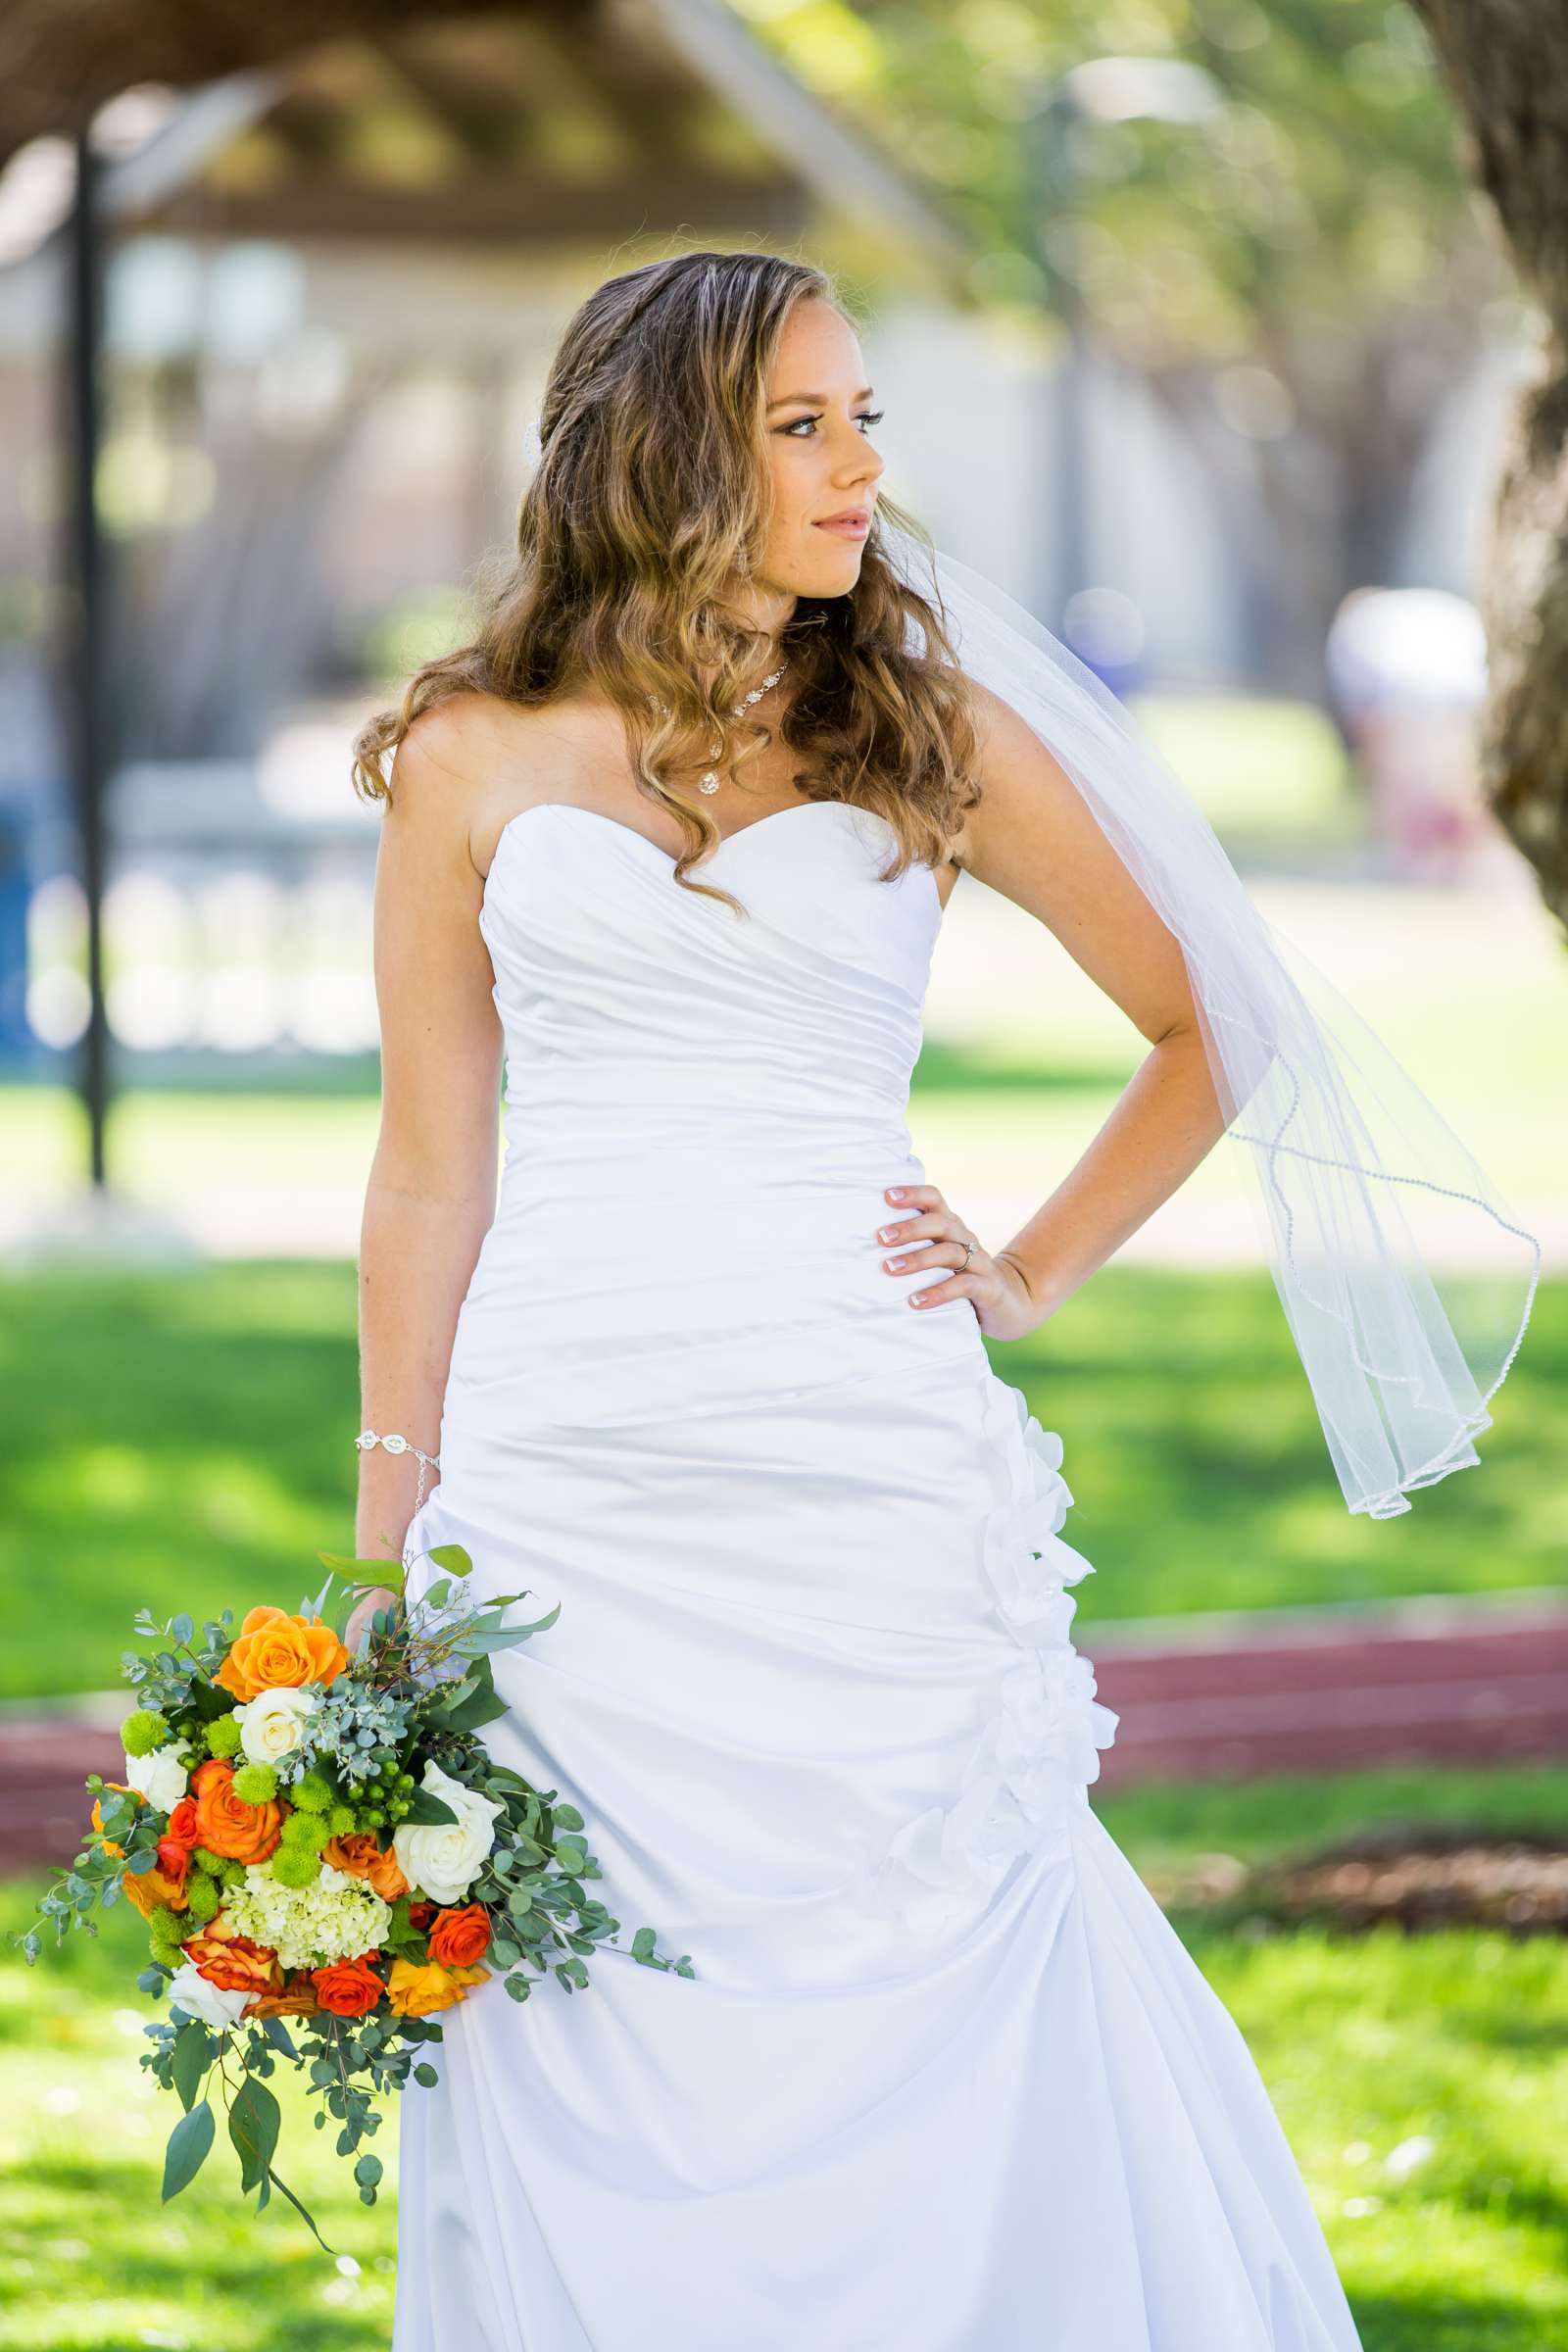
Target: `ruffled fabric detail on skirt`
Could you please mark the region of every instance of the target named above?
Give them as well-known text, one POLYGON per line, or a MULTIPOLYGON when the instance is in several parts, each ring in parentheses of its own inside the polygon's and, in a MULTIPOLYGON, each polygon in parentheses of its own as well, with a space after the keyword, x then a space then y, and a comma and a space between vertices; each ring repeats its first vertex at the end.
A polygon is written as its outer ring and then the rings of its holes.
POLYGON ((999 1496, 982 1533, 982 1568, 996 1610, 1016 1643, 1017 1659, 1001 1674, 994 1713, 975 1746, 952 1803, 927 1807, 904 1824, 859 1887, 863 1901, 917 1934, 937 1934, 984 1907, 1015 1860, 1026 1853, 1041 1861, 1065 1858, 1070 1849, 1071 1808, 1100 1774, 1100 1751, 1112 1743, 1119 1717, 1098 1700, 1094 1666, 1074 1648, 1068 1634, 1078 1603, 1068 1589, 1094 1569, 1059 1534, 1073 1496, 1060 1472, 1063 1450, 1059 1434, 1042 1429, 1021 1392, 986 1367, 983 1426, 998 1454, 999 1496))

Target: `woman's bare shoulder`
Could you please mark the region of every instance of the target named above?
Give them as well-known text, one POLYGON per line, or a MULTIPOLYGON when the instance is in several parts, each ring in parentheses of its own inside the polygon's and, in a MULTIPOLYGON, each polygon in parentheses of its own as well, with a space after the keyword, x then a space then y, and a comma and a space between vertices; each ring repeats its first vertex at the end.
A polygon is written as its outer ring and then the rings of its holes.
POLYGON ((496 695, 476 689, 463 689, 428 705, 415 716, 399 745, 393 773, 426 765, 461 780, 478 779, 492 768, 498 753, 524 739, 550 707, 529 708, 511 704, 496 695))
POLYGON ((464 689, 428 706, 413 719, 394 760, 390 799, 442 811, 437 821, 463 831, 469 862, 481 877, 487 872, 499 834, 510 816, 532 799, 553 797, 575 771, 589 738, 591 715, 565 698, 524 707, 484 691, 464 689))

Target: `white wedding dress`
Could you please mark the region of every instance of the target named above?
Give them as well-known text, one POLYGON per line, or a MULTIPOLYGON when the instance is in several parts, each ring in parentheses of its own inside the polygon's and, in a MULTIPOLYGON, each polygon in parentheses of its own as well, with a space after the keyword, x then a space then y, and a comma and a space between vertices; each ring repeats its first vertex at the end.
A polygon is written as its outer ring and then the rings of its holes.
POLYGON ((480 915, 507 1043, 507 1152, 501 1198, 458 1322, 440 1431, 441 1479, 408 1530, 411 1599, 435 1579, 426 1547, 461 1541, 480 1592, 528 1592, 519 1619, 561 1603, 558 1623, 493 1662, 510 1712, 482 1734, 495 1756, 580 1808, 623 1948, 645 1922, 693 1979, 601 1948, 582 1992, 545 1977, 519 2004, 495 1975, 443 2016, 438 2086, 402 2097, 395 2352, 1358 2352, 1357 2331, 1292 2152, 1238 2027, 1087 1801, 1115 1723, 1068 1636, 1085 1560, 1065 1542, 1060 1444, 992 1369, 968 1299, 912 1309, 918 1278, 883 1272, 886 1185, 926 1181, 905 1119, 941 897, 929 866, 879 880, 895 836, 881 816, 820 802, 749 822, 696 871, 741 897, 751 916, 677 887, 664 850, 613 817, 556 803, 524 809, 503 831, 480 915))

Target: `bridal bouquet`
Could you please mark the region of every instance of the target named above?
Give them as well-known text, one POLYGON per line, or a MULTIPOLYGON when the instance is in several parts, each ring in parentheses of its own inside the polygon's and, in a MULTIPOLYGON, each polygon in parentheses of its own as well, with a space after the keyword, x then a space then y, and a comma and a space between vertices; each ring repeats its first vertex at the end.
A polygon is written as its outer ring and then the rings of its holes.
MULTIPOLYGON (((140 2061, 183 2107, 167 2145, 162 2194, 166 2203, 194 2178, 216 2139, 216 2097, 259 2213, 275 2185, 326 2248, 313 2218, 272 2167, 281 2112, 267 2081, 282 2059, 305 2071, 346 2158, 380 2128, 374 2096, 439 2080, 420 2047, 441 2041, 439 2015, 497 1974, 515 2000, 551 1972, 567 1992, 588 1987, 587 1958, 617 1939, 619 1926, 584 1884, 600 1877, 577 1810, 493 1761, 478 1733, 507 1708, 495 1690, 489 1654, 548 1629, 560 1608, 523 1626, 504 1623, 509 1593, 478 1609, 452 1596, 473 1563, 455 1543, 429 1551, 440 1577, 416 1604, 377 1610, 352 1658, 341 1636, 366 1583, 402 1590, 401 1564, 319 1553, 330 1575, 297 1615, 264 1602, 233 1632, 230 1609, 196 1633, 188 1615, 159 1626, 143 1609, 133 1630, 160 1644, 152 1656, 122 1653, 139 1703, 123 1720, 124 1781, 89 1776, 92 1833, 38 1905, 58 1941, 124 1895, 147 1921, 151 1960, 135 1983, 169 2004, 140 2061)), ((638 1927, 628 1952, 638 1963, 692 1977, 691 1959, 661 1956, 653 1928, 638 1927)), ((368 2149, 353 2165, 362 2202, 373 2205, 383 2166, 368 2149)), ((20 1937, 29 1966, 38 1958, 37 1925, 20 1937)))

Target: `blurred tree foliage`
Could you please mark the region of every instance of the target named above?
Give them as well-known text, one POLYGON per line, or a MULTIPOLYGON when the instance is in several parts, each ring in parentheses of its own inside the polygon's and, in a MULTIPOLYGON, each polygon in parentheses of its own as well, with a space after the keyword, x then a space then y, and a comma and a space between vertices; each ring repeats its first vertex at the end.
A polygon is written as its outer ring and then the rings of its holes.
POLYGON ((1122 56, 1182 60, 1210 77, 1221 104, 1206 122, 1106 122, 1086 126, 1077 165, 1085 202, 1081 221, 1046 224, 1052 263, 1077 278, 1100 325, 1131 361, 1156 367, 1200 356, 1216 365, 1298 339, 1326 367, 1346 334, 1383 326, 1391 306, 1450 308, 1467 264, 1482 289, 1490 283, 1485 243, 1468 232, 1469 189, 1456 152, 1452 114, 1421 24, 1402 0, 738 0, 764 39, 802 77, 880 129, 922 175, 944 187, 983 250, 979 288, 995 298, 1044 299, 1050 287, 1034 257, 1024 126, 1050 81, 1090 59, 1122 56))
POLYGON ((795 72, 944 189, 978 243, 974 291, 989 303, 1050 309, 1061 278, 1077 286, 1090 329, 1165 400, 1216 477, 1238 556, 1267 605, 1279 682, 1305 683, 1298 666, 1348 586, 1389 577, 1391 553, 1437 403, 1473 360, 1491 306, 1512 297, 1505 265, 1477 211, 1458 153, 1455 122, 1420 20, 1399 0, 733 0, 760 37, 795 72), (1054 78, 1089 60, 1115 56, 1179 61, 1209 79, 1215 104, 1203 120, 1089 120, 1073 132, 1074 210, 1034 217, 1031 121, 1054 78))

